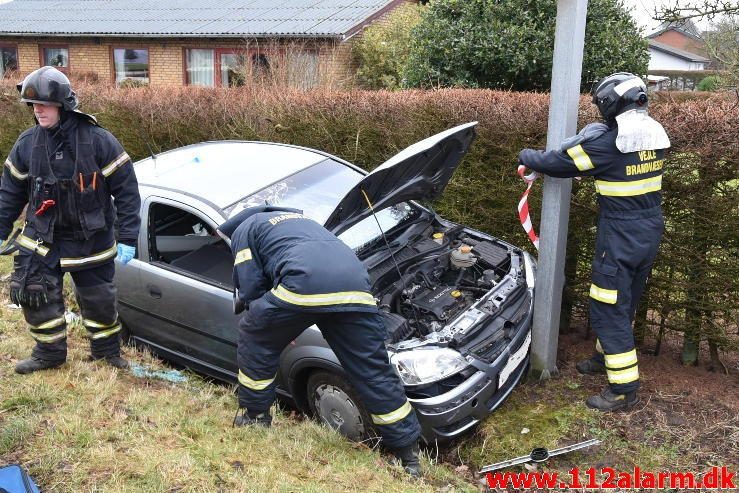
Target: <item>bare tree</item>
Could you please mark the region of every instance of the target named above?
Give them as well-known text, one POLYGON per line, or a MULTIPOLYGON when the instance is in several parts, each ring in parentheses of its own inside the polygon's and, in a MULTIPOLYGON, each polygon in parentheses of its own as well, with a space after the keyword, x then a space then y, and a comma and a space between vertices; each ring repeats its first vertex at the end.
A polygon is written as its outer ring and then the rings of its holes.
POLYGON ((706 47, 711 58, 719 63, 719 68, 723 71, 721 77, 723 85, 731 87, 739 87, 739 15, 737 16, 730 16, 712 24, 711 29, 704 34, 704 39, 706 47))
POLYGON ((678 23, 687 19, 706 18, 712 19, 718 16, 726 16, 739 15, 739 0, 699 0, 688 2, 681 0, 671 0, 671 2, 666 4, 662 7, 655 10, 653 18, 662 21, 678 23))

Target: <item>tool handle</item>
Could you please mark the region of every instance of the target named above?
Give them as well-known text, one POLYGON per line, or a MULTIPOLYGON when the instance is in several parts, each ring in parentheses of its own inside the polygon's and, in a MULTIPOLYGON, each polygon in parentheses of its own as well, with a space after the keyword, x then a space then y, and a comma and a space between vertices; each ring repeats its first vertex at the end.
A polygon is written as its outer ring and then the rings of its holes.
POLYGON ((54 206, 55 206, 55 201, 51 199, 48 199, 43 201, 40 207, 36 210, 34 214, 37 216, 39 216, 43 214, 49 209, 54 206))

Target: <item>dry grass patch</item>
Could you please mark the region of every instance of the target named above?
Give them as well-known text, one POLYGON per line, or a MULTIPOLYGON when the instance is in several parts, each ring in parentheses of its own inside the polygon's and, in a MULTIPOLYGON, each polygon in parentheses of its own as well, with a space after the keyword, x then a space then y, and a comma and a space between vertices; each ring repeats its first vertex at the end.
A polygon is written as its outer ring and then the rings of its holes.
MULTIPOLYGON (((88 346, 81 328, 72 328, 68 363, 59 369, 23 376, 13 373, 14 362, 28 355, 33 345, 19 310, 8 308, 7 291, 2 292, 0 308, 0 464, 21 462, 46 492, 181 492, 348 491, 352 490, 383 491, 475 490, 447 466, 425 459, 425 479, 415 483, 377 451, 349 442, 328 428, 277 409, 273 429, 235 429, 230 426, 235 409, 234 387, 212 383, 190 372, 186 383, 174 384, 158 380, 138 378, 100 363, 86 361, 88 346)), ((165 367, 149 354, 125 347, 125 357, 157 369, 165 367)), ((10 259, 0 257, 0 272, 9 273, 10 259)))

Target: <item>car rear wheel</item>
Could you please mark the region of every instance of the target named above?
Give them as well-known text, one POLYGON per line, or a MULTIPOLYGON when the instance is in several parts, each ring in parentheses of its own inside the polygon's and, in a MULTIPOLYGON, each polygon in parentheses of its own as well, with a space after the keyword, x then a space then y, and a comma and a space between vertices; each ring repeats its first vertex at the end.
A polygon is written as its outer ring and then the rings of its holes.
POLYGON ((350 439, 357 441, 376 435, 367 412, 358 397, 355 390, 344 377, 324 371, 317 371, 310 376, 307 383, 307 398, 310 409, 314 416, 324 423, 331 427, 350 439))

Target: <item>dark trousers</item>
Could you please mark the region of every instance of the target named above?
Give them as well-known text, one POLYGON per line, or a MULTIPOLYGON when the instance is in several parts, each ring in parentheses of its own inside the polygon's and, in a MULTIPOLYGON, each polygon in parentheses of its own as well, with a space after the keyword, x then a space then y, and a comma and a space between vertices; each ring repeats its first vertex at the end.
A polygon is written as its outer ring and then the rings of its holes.
MULTIPOLYGON (((70 273, 75 285, 75 294, 90 341, 92 357, 96 359, 120 354, 119 339, 120 326, 116 308, 116 289, 113 283, 115 268, 114 261, 99 266, 70 273)), ((37 341, 31 356, 50 361, 64 361, 67 355, 67 326, 65 318, 65 305, 63 295, 63 272, 58 264, 54 269, 40 263, 36 268, 45 277, 48 302, 36 309, 23 306, 23 312, 32 337, 37 341)), ((18 255, 30 255, 22 252, 18 255)))
POLYGON ((637 307, 644 290, 656 256, 664 227, 661 211, 657 208, 652 210, 603 214, 599 221, 596 249, 592 267, 592 282, 590 292, 590 322, 598 338, 596 358, 605 363, 609 384, 614 392, 625 393, 639 389, 639 374, 632 325, 637 307))
POLYGON ((291 310, 278 306, 263 297, 250 304, 250 309, 240 322, 238 348, 239 384, 239 405, 252 412, 268 411, 275 398, 275 379, 279 365, 279 357, 283 349, 307 328, 316 323, 339 360, 382 437, 385 445, 390 448, 399 448, 416 442, 420 435, 420 427, 415 414, 409 403, 399 378, 389 363, 387 351, 384 343, 386 330, 380 316, 376 313, 360 312, 345 312, 311 313, 291 310))

